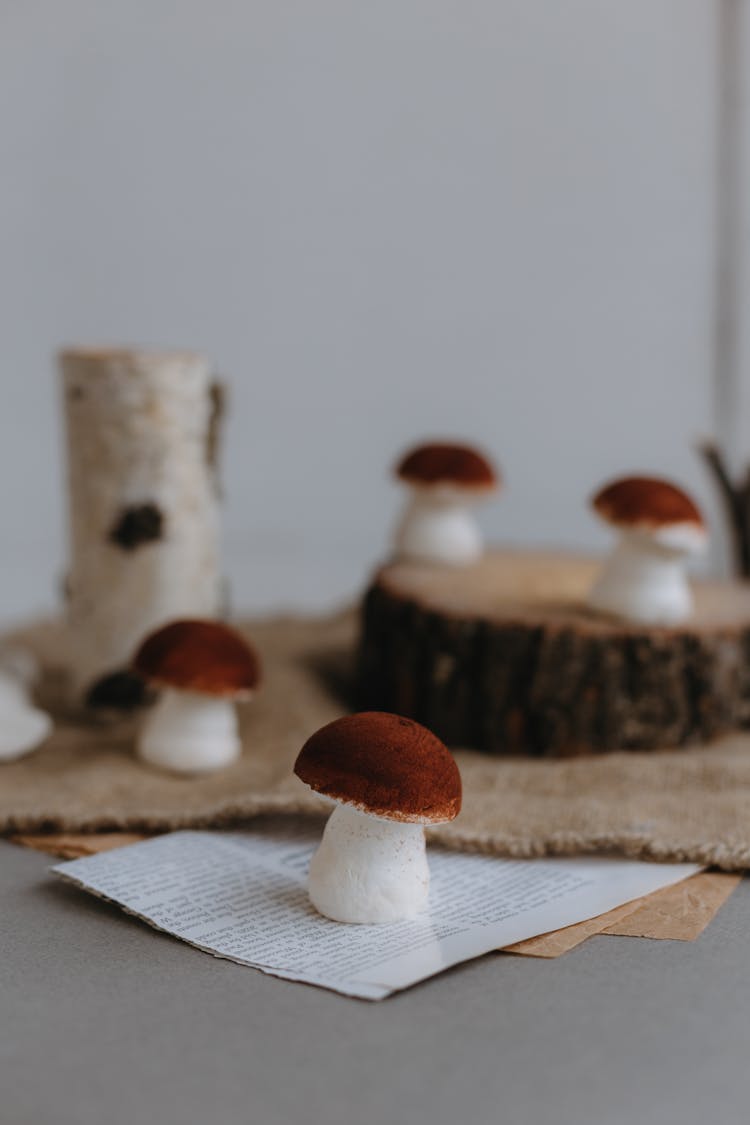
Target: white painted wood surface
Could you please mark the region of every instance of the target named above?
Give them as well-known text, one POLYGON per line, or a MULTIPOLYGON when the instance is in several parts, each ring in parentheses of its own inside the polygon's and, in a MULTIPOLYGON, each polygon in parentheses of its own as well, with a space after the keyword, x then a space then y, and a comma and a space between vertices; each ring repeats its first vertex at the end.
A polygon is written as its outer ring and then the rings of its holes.
MULTIPOLYGON (((0 45, 0 133, 4 138, 0 289, 4 318, 3 409, 0 413, 0 511, 3 523, 0 617, 54 603, 54 578, 64 560, 60 442, 51 356, 60 343, 105 340, 195 347, 215 356, 235 387, 226 463, 228 561, 237 605, 322 604, 354 591, 384 545, 400 499, 386 469, 403 444, 429 434, 454 434, 483 442, 505 467, 508 489, 482 516, 490 537, 603 548, 608 539, 584 507, 586 494, 608 475, 638 468, 675 476, 713 510, 712 491, 691 446, 716 427, 750 456, 750 348, 747 208, 743 206, 735 365, 717 397, 716 307, 721 34, 730 7, 744 29, 739 49, 747 61, 747 0, 387 0, 369 6, 334 0, 125 2, 40 0, 7 8, 0 45)), ((740 130, 747 131, 747 78, 742 79, 740 130)), ((747 186, 750 144, 738 164, 747 186)))

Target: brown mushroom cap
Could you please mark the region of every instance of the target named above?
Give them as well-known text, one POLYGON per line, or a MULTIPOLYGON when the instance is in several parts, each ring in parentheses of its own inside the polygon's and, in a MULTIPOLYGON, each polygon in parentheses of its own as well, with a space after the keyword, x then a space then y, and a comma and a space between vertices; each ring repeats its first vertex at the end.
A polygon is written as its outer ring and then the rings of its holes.
POLYGON ((441 741, 426 728, 407 718, 385 712, 363 712, 338 719, 321 728, 307 740, 296 761, 294 771, 300 779, 317 792, 381 818, 416 823, 438 823, 453 820, 461 809, 461 778, 453 757, 441 741))
POLYGON ((220 697, 235 698, 247 697, 260 682, 260 663, 257 654, 238 632, 222 623, 210 620, 182 619, 167 624, 146 637, 135 655, 133 667, 137 674, 151 684, 220 697))
POLYGON ((488 490, 498 487, 499 475, 490 461, 477 450, 464 445, 448 443, 429 443, 417 447, 405 454, 395 468, 395 474, 401 480, 412 485, 424 487, 445 485, 472 490, 488 490))
POLYGON ((684 491, 668 481, 657 478, 634 476, 616 480, 603 487, 592 499, 591 504, 601 517, 616 526, 658 529, 678 524, 691 524, 701 529, 705 528, 703 517, 698 507, 684 491))

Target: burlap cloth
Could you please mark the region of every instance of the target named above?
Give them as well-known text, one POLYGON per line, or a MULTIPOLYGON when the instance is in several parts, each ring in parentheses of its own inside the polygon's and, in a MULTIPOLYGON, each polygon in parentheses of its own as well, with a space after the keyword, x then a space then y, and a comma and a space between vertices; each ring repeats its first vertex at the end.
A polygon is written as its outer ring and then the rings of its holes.
MULTIPOLYGON (((293 775, 290 768, 303 741, 313 730, 345 711, 356 625, 353 612, 327 618, 278 619, 249 623, 248 629, 264 660, 265 685, 255 701, 241 708, 244 751, 241 761, 229 770, 203 778, 185 778, 159 773, 137 762, 132 751, 134 721, 94 726, 62 720, 44 748, 17 762, 0 765, 0 832, 115 830, 154 831, 188 827, 236 825, 257 814, 277 811, 323 813, 325 808, 293 775)), ((607 851, 662 860, 694 861, 731 870, 750 868, 750 736, 736 735, 704 748, 654 753, 629 752, 559 761, 497 758, 460 750, 456 753, 464 782, 464 807, 459 819, 436 833, 441 842, 452 847, 517 857, 607 851)), ((55 649, 55 630, 45 627, 28 630, 23 635, 45 661, 55 649)))

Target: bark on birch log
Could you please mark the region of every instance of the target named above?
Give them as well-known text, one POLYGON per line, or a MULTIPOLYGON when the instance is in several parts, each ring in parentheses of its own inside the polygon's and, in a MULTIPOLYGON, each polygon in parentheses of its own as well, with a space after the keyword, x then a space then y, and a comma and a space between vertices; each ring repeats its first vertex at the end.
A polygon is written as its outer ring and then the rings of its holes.
POLYGON ((632 626, 590 612, 583 603, 599 566, 595 561, 550 554, 491 551, 475 567, 453 568, 394 563, 379 570, 364 600, 359 669, 360 702, 363 707, 390 710, 419 720, 450 744, 497 753, 567 756, 623 749, 650 750, 706 741, 730 729, 750 726, 750 586, 738 582, 694 584, 696 607, 691 621, 677 628, 632 626))
POLYGON ((68 453, 70 562, 67 583, 71 684, 74 696, 107 705, 133 702, 127 678, 120 675, 144 633, 173 616, 216 616, 220 602, 217 484, 214 457, 217 440, 217 395, 209 361, 194 353, 71 348, 60 354, 68 453))

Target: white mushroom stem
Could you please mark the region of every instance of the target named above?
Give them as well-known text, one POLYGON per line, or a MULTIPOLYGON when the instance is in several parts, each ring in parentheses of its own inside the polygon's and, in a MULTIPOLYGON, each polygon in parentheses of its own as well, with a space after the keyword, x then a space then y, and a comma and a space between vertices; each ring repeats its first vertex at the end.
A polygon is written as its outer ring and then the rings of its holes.
POLYGON ((98 678, 126 667, 138 642, 155 627, 174 617, 215 615, 219 608, 218 500, 214 464, 217 397, 208 359, 192 353, 82 349, 65 351, 61 357, 67 437, 70 523, 70 564, 67 585, 73 695, 84 693, 98 678))
POLYGON ((677 624, 687 619, 692 612, 693 600, 685 569, 686 547, 659 541, 642 532, 626 532, 605 564, 589 596, 589 604, 593 609, 644 624, 677 624))
POLYGON ((16 682, 27 694, 39 678, 40 674, 39 662, 32 652, 27 648, 12 644, 0 646, 0 677, 5 677, 16 682))
POLYGON ((14 676, 6 673, 0 673, 0 761, 10 761, 20 757, 36 748, 48 737, 52 729, 52 721, 47 713, 35 707, 30 701, 23 683, 14 676))
POLYGON ((483 545, 480 529, 470 508, 470 499, 454 490, 437 490, 417 489, 413 493, 406 507, 396 533, 395 546, 397 556, 401 558, 452 565, 467 565, 477 560, 482 555, 483 545))
POLYGON ((241 749, 235 706, 231 700, 185 691, 165 689, 145 719, 139 735, 137 747, 139 756, 147 763, 163 769, 181 773, 200 773, 209 772, 226 767, 239 757, 241 749))
POLYGON ((309 873, 309 892, 312 903, 321 914, 339 922, 372 924, 391 922, 414 916, 425 907, 428 898, 430 878, 423 825, 376 818, 352 807, 340 804, 335 808, 326 825, 320 845, 311 861, 309 873))

